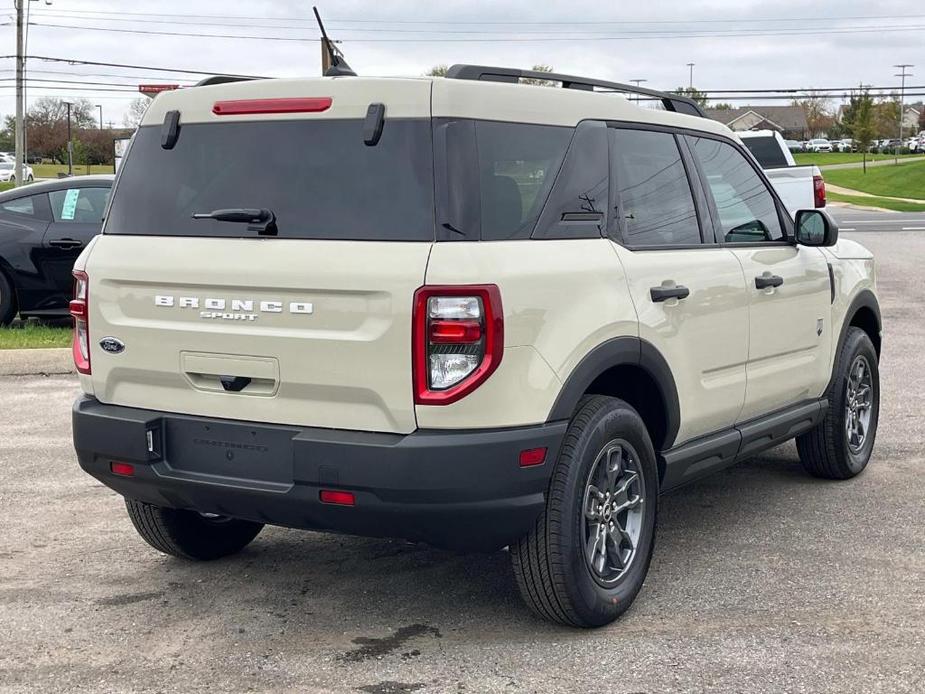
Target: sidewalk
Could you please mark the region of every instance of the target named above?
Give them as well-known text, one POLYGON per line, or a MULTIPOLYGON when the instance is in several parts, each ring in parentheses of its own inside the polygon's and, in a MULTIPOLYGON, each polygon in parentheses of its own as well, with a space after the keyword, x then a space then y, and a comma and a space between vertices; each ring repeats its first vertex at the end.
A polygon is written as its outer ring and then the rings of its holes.
POLYGON ((881 195, 876 195, 839 186, 826 182, 826 190, 844 195, 860 197, 876 198, 890 200, 913 203, 925 204, 925 199, 906 198, 881 195))

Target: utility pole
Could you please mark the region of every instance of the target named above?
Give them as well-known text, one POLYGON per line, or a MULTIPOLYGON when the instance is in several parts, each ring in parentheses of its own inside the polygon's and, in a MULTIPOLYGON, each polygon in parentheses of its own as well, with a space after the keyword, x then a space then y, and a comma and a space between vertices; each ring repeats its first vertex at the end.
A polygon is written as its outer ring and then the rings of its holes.
POLYGON ((689 87, 692 91, 693 89, 693 68, 695 64, 694 62, 691 62, 686 64, 689 68, 690 73, 689 82, 689 87))
POLYGON ((16 59, 16 90, 15 141, 15 156, 14 171, 15 185, 21 185, 23 181, 24 139, 24 70, 25 62, 24 39, 24 5, 27 0, 15 0, 16 18, 16 44, 17 48, 16 59))
MULTIPOLYGON (((645 79, 631 79, 630 82, 635 83, 637 87, 641 85, 641 83, 647 82, 649 80, 645 79)), ((639 103, 639 97, 638 94, 635 98, 636 103, 639 103)))
POLYGON ((68 176, 73 176, 73 149, 71 131, 71 112, 72 102, 65 102, 67 109, 67 144, 68 166, 68 176))
POLYGON ((101 131, 103 128, 103 108, 101 104, 97 105, 97 106, 99 110, 99 125, 101 131))
POLYGON ((914 67, 912 64, 897 64, 892 67, 901 69, 901 73, 896 73, 895 76, 901 77, 900 107, 899 110, 899 141, 895 151, 895 163, 898 163, 898 155, 903 143, 904 97, 905 79, 914 75, 911 73, 907 72, 907 68, 914 67))

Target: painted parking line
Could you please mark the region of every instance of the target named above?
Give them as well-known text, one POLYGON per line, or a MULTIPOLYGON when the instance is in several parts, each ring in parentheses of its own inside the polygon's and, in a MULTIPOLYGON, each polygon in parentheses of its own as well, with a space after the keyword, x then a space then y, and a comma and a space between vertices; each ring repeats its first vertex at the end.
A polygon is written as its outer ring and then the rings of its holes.
POLYGON ((851 228, 843 227, 839 229, 841 230, 839 231, 846 232, 856 231, 856 229, 855 228, 851 228))
POLYGON ((901 227, 901 230, 906 231, 925 231, 925 226, 920 226, 922 227, 901 227))

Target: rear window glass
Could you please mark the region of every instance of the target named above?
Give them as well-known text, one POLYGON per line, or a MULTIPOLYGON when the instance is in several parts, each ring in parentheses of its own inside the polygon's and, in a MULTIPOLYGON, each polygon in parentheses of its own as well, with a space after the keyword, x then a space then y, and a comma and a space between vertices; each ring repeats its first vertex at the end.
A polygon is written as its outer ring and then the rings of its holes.
POLYGON ((759 163, 764 168, 779 167, 789 165, 782 149, 775 137, 743 137, 742 142, 751 152, 759 163))
POLYGON ((386 119, 381 138, 375 146, 365 145, 362 119, 331 120, 255 121, 214 124, 181 124, 179 136, 173 149, 161 148, 160 126, 143 127, 138 131, 123 167, 107 220, 106 233, 169 236, 245 237, 258 235, 244 223, 191 218, 193 214, 231 208, 270 209, 276 216, 279 237, 314 239, 415 241, 434 239, 433 164, 430 121, 426 119, 386 119))

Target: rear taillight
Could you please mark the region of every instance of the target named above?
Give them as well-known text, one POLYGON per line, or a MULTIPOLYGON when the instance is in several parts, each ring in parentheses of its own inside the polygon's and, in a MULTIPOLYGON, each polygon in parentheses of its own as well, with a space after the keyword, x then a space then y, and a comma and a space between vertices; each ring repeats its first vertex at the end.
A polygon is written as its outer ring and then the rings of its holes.
POLYGON ((824 180, 821 175, 816 175, 813 177, 814 195, 814 204, 816 208, 821 208, 826 206, 826 192, 824 180))
POLYGON ((76 368, 80 373, 91 374, 89 343, 88 312, 88 291, 89 281, 87 273, 76 270, 72 273, 75 279, 74 286, 74 297, 69 306, 69 311, 74 320, 74 332, 72 350, 73 357, 76 368))
POLYGON ((500 363, 503 352, 503 315, 499 288, 494 285, 461 285, 457 286, 426 286, 417 290, 414 297, 412 361, 416 404, 447 405, 457 401, 471 392, 487 379, 500 363))

